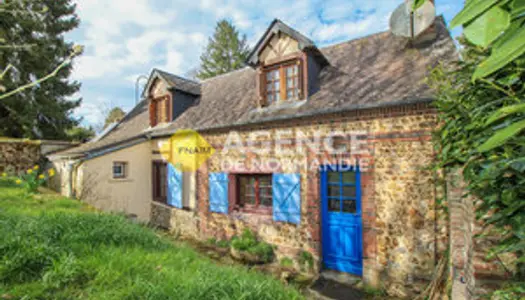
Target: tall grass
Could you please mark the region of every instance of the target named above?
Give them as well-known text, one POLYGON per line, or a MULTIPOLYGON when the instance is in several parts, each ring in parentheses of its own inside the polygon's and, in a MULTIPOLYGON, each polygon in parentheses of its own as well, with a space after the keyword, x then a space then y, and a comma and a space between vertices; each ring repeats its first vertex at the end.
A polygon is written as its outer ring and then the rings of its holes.
POLYGON ((294 299, 302 297, 296 290, 284 286, 277 280, 241 267, 217 265, 184 244, 178 244, 159 236, 151 229, 128 221, 122 216, 95 212, 75 201, 53 196, 45 196, 41 199, 32 198, 3 180, 0 185, 0 294, 17 298, 56 299, 294 299))

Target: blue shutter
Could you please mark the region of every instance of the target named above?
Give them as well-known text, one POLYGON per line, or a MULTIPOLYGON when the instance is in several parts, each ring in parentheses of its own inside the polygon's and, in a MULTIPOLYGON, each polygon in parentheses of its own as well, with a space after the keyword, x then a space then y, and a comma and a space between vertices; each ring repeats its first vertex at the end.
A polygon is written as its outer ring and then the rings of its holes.
POLYGON ((172 206, 179 208, 182 208, 183 181, 182 172, 175 168, 172 164, 168 163, 167 165, 168 169, 167 175, 168 181, 168 193, 167 203, 172 206))
POLYGON ((229 205, 228 200, 228 177, 227 173, 209 173, 209 193, 210 211, 220 213, 227 214, 229 205))
POLYGON ((301 217, 301 201, 300 174, 273 174, 272 178, 273 194, 273 217, 274 221, 281 221, 299 224, 301 217))

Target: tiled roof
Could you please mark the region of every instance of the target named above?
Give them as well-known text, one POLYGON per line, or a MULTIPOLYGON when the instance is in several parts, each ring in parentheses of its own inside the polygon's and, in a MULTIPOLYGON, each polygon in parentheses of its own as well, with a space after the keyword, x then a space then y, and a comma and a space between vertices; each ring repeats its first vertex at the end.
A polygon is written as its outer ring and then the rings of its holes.
MULTIPOLYGON (((320 89, 307 100, 292 105, 272 108, 257 109, 256 71, 248 67, 205 80, 200 85, 200 95, 195 105, 186 110, 170 124, 161 128, 149 129, 147 106, 143 101, 134 109, 135 113, 131 114, 103 139, 95 143, 89 143, 67 151, 91 151, 126 140, 132 137, 148 134, 155 136, 166 135, 182 128, 205 130, 216 128, 322 114, 330 112, 424 101, 429 101, 432 97, 432 92, 425 83, 425 79, 431 69, 441 62, 446 63, 457 59, 456 47, 441 17, 436 20, 437 39, 423 46, 413 47, 409 45, 407 39, 394 36, 389 31, 319 49, 330 64, 323 68, 319 76, 320 89)), ((175 75, 174 80, 181 79, 175 75)), ((197 89, 195 84, 192 88, 197 89)))
POLYGON ((197 95, 197 96, 201 94, 200 88, 200 84, 198 82, 175 75, 158 69, 153 70, 157 72, 164 78, 170 87, 193 95, 197 95))

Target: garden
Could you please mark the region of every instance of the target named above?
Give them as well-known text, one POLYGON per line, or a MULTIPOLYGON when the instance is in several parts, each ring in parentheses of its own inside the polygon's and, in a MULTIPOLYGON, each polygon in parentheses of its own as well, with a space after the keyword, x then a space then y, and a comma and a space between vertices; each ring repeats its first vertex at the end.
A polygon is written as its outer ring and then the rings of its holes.
MULTIPOLYGON (((0 180, 0 287, 0 299, 185 299, 301 299, 304 295, 293 285, 283 284, 279 279, 239 264, 222 264, 196 250, 187 242, 174 240, 161 232, 133 222, 122 215, 102 213, 77 201, 62 197, 51 192, 36 193, 39 186, 54 175, 54 171, 41 171, 36 166, 17 179, 3 174, 0 180)), ((272 254, 266 245, 240 238, 238 249, 253 249, 251 253, 262 254, 262 259, 269 259, 272 254)))

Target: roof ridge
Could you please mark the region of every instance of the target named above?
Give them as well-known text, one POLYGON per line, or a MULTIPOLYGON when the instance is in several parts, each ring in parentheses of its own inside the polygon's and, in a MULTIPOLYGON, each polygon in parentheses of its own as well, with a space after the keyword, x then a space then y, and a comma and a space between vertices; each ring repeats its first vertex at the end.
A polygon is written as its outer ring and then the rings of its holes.
POLYGON ((229 75, 230 75, 237 72, 244 71, 246 69, 251 69, 251 67, 246 65, 241 68, 227 72, 227 73, 220 74, 203 80, 201 83, 202 83, 213 80, 214 79, 222 77, 229 75))
POLYGON ((179 75, 175 74, 162 70, 158 68, 155 68, 153 69, 161 73, 162 73, 179 78, 179 79, 187 81, 193 83, 198 84, 202 83, 201 82, 191 79, 183 77, 179 75))
POLYGON ((390 30, 384 30, 386 31, 382 31, 374 33, 373 33, 357 38, 348 40, 333 44, 329 45, 319 48, 319 50, 325 50, 330 48, 339 46, 345 44, 351 44, 355 42, 377 36, 384 34, 390 33, 390 30))

